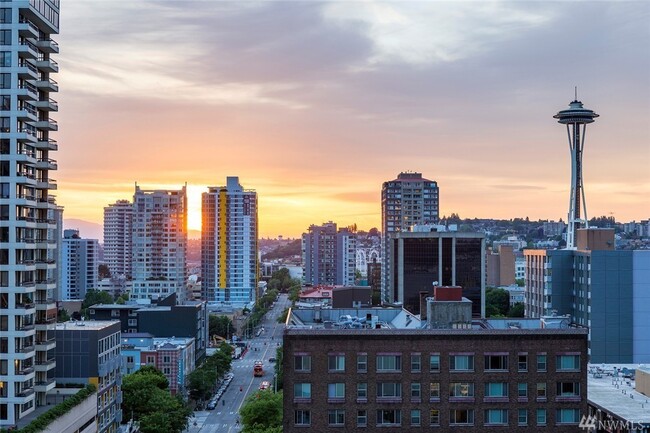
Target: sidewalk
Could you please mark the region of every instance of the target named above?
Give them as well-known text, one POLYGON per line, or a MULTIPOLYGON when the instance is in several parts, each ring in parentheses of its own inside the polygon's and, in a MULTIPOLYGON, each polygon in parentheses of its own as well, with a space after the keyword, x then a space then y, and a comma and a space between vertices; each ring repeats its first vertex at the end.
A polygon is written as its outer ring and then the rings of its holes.
POLYGON ((182 432, 186 433, 198 433, 202 428, 210 413, 209 411, 195 411, 193 416, 188 419, 188 428, 182 432))

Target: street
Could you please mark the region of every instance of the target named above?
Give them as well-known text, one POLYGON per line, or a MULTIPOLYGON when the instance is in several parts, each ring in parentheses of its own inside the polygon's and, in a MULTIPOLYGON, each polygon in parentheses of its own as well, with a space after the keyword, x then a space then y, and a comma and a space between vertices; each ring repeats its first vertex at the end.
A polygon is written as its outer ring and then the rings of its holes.
POLYGON ((232 362, 232 372, 234 376, 230 385, 222 396, 214 410, 196 411, 194 417, 190 418, 188 433, 235 433, 241 431, 241 425, 237 425, 236 421, 239 417, 239 412, 247 396, 257 391, 262 381, 268 381, 273 388, 273 380, 275 363, 269 362, 269 358, 276 358, 276 349, 281 342, 284 325, 277 322, 277 318, 290 304, 287 294, 280 294, 273 308, 268 311, 260 325, 265 329, 260 335, 250 340, 250 348, 243 357, 232 362), (263 361, 264 377, 253 377, 253 371, 254 361, 263 361))

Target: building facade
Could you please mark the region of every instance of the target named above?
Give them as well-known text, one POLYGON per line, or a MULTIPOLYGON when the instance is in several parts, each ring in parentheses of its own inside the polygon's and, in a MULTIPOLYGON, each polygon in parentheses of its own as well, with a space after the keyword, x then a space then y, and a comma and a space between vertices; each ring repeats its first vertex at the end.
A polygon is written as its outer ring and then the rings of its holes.
POLYGON ((526 430, 541 432, 576 432, 582 415, 587 411, 587 392, 586 331, 578 329, 452 329, 448 330, 360 329, 290 329, 285 330, 283 365, 283 431, 288 433, 303 431, 306 427, 319 432, 349 431, 354 432, 398 429, 405 432, 420 432, 424 427, 444 430, 504 432, 526 430))
POLYGON ((258 283, 258 240, 257 193, 253 190, 244 189, 239 182, 239 177, 227 177, 226 186, 210 187, 208 192, 202 194, 202 236, 201 243, 202 265, 202 298, 210 302, 219 302, 242 306, 256 300, 256 290, 258 283))
POLYGON ((184 299, 186 279, 187 219, 187 199, 185 186, 180 190, 143 190, 136 186, 133 208, 132 229, 132 261, 133 287, 131 293, 131 299, 161 299, 175 293, 180 300, 184 299))
POLYGON ((97 388, 97 424, 99 433, 112 433, 117 432, 122 419, 121 404, 122 400, 121 381, 121 342, 120 323, 116 321, 92 321, 67 322, 56 324, 56 339, 57 343, 56 358, 56 381, 63 384, 94 384, 97 388))
POLYGON ((347 228, 337 228, 337 224, 330 221, 319 226, 311 225, 307 233, 302 233, 303 280, 305 284, 320 285, 354 285, 355 281, 356 257, 356 234, 347 228))
POLYGON ((509 286, 515 284, 516 271, 515 268, 515 256, 512 245, 499 245, 498 247, 489 250, 486 257, 486 263, 487 267, 486 272, 486 283, 488 287, 496 287, 509 286))
POLYGON ((390 247, 387 259, 390 264, 389 283, 390 289, 396 293, 396 301, 401 302, 405 309, 415 314, 420 314, 420 292, 433 293, 433 286, 462 286, 463 296, 472 301, 473 317, 485 317, 485 239, 483 234, 458 232, 399 232, 392 235, 389 243, 390 247))
POLYGON ((104 233, 104 261, 109 268, 112 277, 125 276, 130 279, 132 273, 131 269, 132 265, 132 229, 133 207, 131 203, 127 200, 119 200, 114 203, 104 207, 104 223, 103 227, 104 233))
POLYGON ((382 302, 397 302, 398 296, 396 289, 390 282, 391 264, 389 260, 390 238, 393 233, 409 231, 411 226, 423 224, 434 224, 438 222, 439 216, 439 192, 437 182, 423 178, 421 173, 401 172, 396 179, 382 183, 382 302))
POLYGON ((650 362, 650 338, 647 332, 650 326, 650 251, 640 250, 613 250, 613 229, 577 229, 576 234, 577 250, 526 250, 526 294, 525 313, 527 317, 537 317, 554 312, 559 315, 570 315, 572 323, 589 329, 589 354, 591 363, 641 363, 650 362))
POLYGON ((58 83, 52 78, 59 68, 54 59, 59 50, 58 45, 51 37, 59 31, 59 0, 25 1, 0 1, 0 177, 0 323, 0 427, 11 426, 39 406, 46 404, 45 393, 56 385, 44 367, 35 367, 49 358, 48 352, 54 348, 51 334, 56 318, 56 306, 54 302, 56 287, 56 225, 54 196, 49 194, 58 187, 51 174, 58 168, 53 156, 58 146, 52 135, 59 127, 51 115, 59 109, 53 97, 58 90, 58 83))
POLYGON ((62 300, 83 300, 88 289, 97 289, 98 280, 99 252, 99 242, 95 239, 83 239, 79 237, 79 230, 64 230, 64 236, 62 240, 62 261, 60 265, 62 272, 61 288, 62 300))

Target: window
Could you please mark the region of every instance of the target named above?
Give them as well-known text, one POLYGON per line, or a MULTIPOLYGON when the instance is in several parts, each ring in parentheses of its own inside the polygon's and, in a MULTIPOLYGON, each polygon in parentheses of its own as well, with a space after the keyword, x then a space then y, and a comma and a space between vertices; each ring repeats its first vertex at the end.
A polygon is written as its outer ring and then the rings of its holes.
POLYGON ((357 426, 359 427, 363 427, 367 426, 367 411, 365 410, 358 410, 357 413, 357 426))
POLYGON ((328 424, 331 426, 343 426, 345 423, 345 411, 341 409, 337 409, 333 410, 328 410, 328 424))
POLYGON ((474 397, 474 383, 450 383, 450 391, 449 393, 450 397, 458 397, 462 398, 469 397, 474 397))
POLYGON ((146 359, 146 364, 154 364, 155 362, 155 357, 153 356, 147 356, 146 359))
POLYGON ((526 372, 528 369, 528 356, 525 354, 522 354, 518 355, 518 371, 521 372, 526 372))
POLYGON ((307 426, 311 424, 310 410, 295 410, 294 413, 294 424, 297 425, 302 425, 307 426))
POLYGON ((431 355, 430 356, 430 372, 439 372, 440 370, 440 355, 438 354, 433 354, 431 355))
POLYGON ((332 383, 328 384, 328 399, 331 400, 335 399, 338 400, 343 400, 345 397, 345 384, 343 383, 332 383))
POLYGON ((499 382, 497 383, 485 383, 485 397, 508 397, 508 383, 499 382))
POLYGON ((307 399, 311 398, 311 383, 295 383, 294 386, 294 398, 307 398, 307 399))
POLYGON ((508 425, 508 409, 486 409, 485 412, 485 424, 504 425, 508 425))
POLYGON ((430 383, 430 398, 433 399, 439 399, 440 397, 440 383, 435 382, 437 383, 430 383))
POLYGON ((368 388, 367 383, 358 383, 357 386, 357 399, 367 399, 368 395, 367 393, 368 388))
POLYGON ((450 355, 450 371, 474 371, 474 355, 450 355))
POLYGON ((377 411, 376 426, 401 426, 401 410, 397 409, 379 409, 377 411))
POLYGON ((536 417, 537 425, 546 425, 546 410, 544 409, 537 409, 536 412, 536 417))
POLYGON ((421 411, 418 409, 414 409, 412 410, 411 411, 411 422, 410 422, 412 426, 420 426, 421 422, 421 411))
POLYGON ((367 372, 367 354, 358 354, 357 357, 357 371, 363 373, 367 372))
POLYGON ((528 424, 528 413, 526 409, 518 409, 518 425, 520 426, 524 426, 528 424))
POLYGON ((466 425, 473 425, 474 421, 474 409, 450 409, 450 418, 449 425, 457 425, 461 424, 466 425))
POLYGON ((528 395, 528 388, 527 383, 518 383, 518 397, 527 397, 528 395))
POLYGON ((343 355, 338 354, 336 355, 328 355, 328 370, 331 371, 341 372, 345 371, 345 356, 343 355))
POLYGON ((401 382, 377 382, 377 398, 401 398, 401 382))
POLYGON ((411 391, 410 394, 411 398, 420 399, 421 397, 421 384, 416 382, 412 383, 410 387, 411 391))
POLYGON ((558 355, 556 359, 557 364, 556 367, 557 371, 580 371, 580 355, 558 355))
POLYGON ((137 319, 128 319, 128 326, 137 326, 137 319))
MULTIPOLYGON (((11 74, 7 73, 0 73, 0 89, 7 89, 11 88, 11 74)), ((1 35, 2 31, 0 31, 1 35)))
POLYGON ((10 67, 11 65, 11 52, 9 51, 1 51, 0 54, 0 66, 3 67, 10 67))
POLYGON ((11 31, 9 30, 0 30, 0 45, 11 45, 12 42, 11 37, 11 31))
POLYGON ((401 371, 401 355, 377 355, 377 372, 397 372, 401 371))
POLYGON ((508 370, 508 355, 500 354, 502 355, 486 355, 485 358, 485 367, 484 365, 486 371, 495 370, 508 370))
POLYGON ((557 382, 557 397, 580 397, 580 382, 557 382))
POLYGON ((412 355, 411 353, 411 372, 420 372, 421 370, 421 354, 417 353, 413 353, 412 355))
POLYGON ((580 414, 579 409, 557 409, 556 414, 556 419, 558 424, 578 424, 580 419, 580 414))
POLYGON ((439 409, 431 409, 430 412, 430 425, 432 426, 436 426, 440 425, 440 413, 439 409))
POLYGON ((537 371, 540 372, 545 372, 547 369, 547 358, 546 354, 539 354, 541 355, 537 355, 537 371))
POLYGON ((311 371, 311 356, 309 355, 295 355, 294 358, 294 370, 297 371, 303 372, 307 372, 311 371))
POLYGON ((547 394, 546 391, 547 390, 546 383, 537 383, 536 388, 536 397, 539 399, 543 398, 545 399, 547 394))
POLYGON ((12 9, 10 8, 0 8, 0 23, 5 24, 11 23, 12 21, 12 9))

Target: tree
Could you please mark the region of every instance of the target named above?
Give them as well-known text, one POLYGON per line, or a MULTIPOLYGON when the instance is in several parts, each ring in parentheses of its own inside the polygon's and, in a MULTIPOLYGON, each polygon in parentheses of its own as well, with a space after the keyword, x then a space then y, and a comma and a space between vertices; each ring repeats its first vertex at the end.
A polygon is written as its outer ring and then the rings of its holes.
POLYGON ((524 287, 525 285, 525 280, 522 278, 518 279, 516 279, 516 283, 518 287, 524 287))
POLYGON ((59 310, 58 309, 57 322, 66 322, 70 320, 70 316, 66 309, 63 309, 63 308, 59 310))
POLYGON ((87 291, 81 307, 81 314, 87 317, 87 309, 93 305, 100 304, 110 304, 114 302, 113 297, 108 293, 100 290, 92 289, 87 290, 87 291))
POLYGON ((282 428, 282 393, 276 393, 268 390, 258 391, 254 394, 248 397, 240 412, 243 428, 242 433, 257 433, 261 431, 265 432, 269 429, 282 428))
POLYGON ((511 307, 510 308, 508 312, 508 317, 519 318, 523 318, 524 316, 525 308, 523 303, 517 303, 511 307))
POLYGON ((109 278, 111 277, 111 273, 109 267, 105 264, 100 264, 98 267, 98 278, 100 279, 109 278))
POLYGON ((223 338, 227 339, 234 334, 235 330, 231 319, 224 315, 215 315, 211 314, 209 317, 209 336, 217 335, 223 338))
POLYGON ((503 289, 497 288, 488 288, 486 291, 486 317, 501 316, 506 316, 508 312, 510 304, 510 297, 509 292, 503 289))

